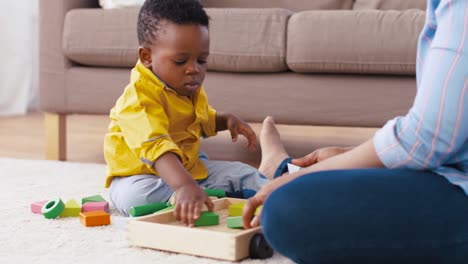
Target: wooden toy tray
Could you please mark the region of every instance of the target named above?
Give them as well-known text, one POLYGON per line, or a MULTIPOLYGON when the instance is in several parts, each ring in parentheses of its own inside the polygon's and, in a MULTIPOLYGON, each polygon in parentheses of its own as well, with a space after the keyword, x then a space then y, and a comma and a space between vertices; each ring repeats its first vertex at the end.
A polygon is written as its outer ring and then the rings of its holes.
POLYGON ((228 228, 226 222, 228 215, 228 205, 245 202, 245 199, 225 198, 214 200, 214 211, 220 215, 219 225, 213 226, 194 227, 190 228, 177 221, 173 214, 173 210, 140 217, 130 221, 128 228, 130 245, 132 245, 173 252, 225 260, 236 261, 243 259, 250 256, 252 251, 252 237, 256 234, 261 232, 261 228, 258 227, 246 230, 242 229, 232 229, 228 228))

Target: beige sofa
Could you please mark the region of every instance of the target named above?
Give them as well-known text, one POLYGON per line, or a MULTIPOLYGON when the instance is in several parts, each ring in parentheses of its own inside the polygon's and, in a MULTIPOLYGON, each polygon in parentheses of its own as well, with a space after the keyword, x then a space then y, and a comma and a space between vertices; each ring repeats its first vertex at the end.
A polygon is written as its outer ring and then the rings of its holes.
MULTIPOLYGON (((273 115, 280 127, 287 148, 292 156, 301 156, 320 146, 329 145, 354 145, 371 134, 364 127, 377 128, 394 116, 406 113, 415 95, 415 68, 417 39, 424 22, 425 0, 316 0, 312 1, 262 0, 202 0, 211 19, 210 26, 211 43, 208 74, 204 85, 211 103, 217 110, 234 112, 252 124, 257 131, 266 115, 273 115)), ((104 10, 98 7, 98 0, 40 0, 40 109, 46 113, 47 158, 66 160, 66 116, 72 114, 107 114, 129 80, 129 73, 137 59, 136 23, 138 8, 104 10)), ((244 161, 253 164, 258 164, 261 152, 249 153, 243 150, 241 144, 232 144, 227 133, 204 141, 202 147, 212 158, 244 161)))

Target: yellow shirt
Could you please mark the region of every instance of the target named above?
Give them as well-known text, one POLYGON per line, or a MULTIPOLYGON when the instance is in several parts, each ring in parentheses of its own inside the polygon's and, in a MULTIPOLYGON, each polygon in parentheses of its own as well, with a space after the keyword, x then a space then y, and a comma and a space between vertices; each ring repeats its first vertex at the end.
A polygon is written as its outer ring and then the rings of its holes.
POLYGON ((114 176, 128 176, 142 174, 151 174, 160 175, 153 168, 154 161, 167 152, 175 153, 180 158, 181 162, 194 179, 202 179, 207 177, 207 170, 198 157, 200 140, 201 136, 211 136, 216 135, 216 126, 215 122, 216 112, 208 103, 207 96, 202 86, 192 98, 181 96, 158 79, 151 70, 138 62, 131 74, 131 81, 110 112, 110 124, 104 142, 104 154, 107 165, 106 181, 105 186, 109 187, 114 176))

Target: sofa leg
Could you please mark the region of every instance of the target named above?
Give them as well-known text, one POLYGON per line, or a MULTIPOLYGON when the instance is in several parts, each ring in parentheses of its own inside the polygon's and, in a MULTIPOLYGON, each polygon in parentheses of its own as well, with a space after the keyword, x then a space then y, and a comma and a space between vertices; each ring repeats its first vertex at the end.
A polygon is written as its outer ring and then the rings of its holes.
POLYGON ((51 160, 57 160, 66 161, 66 114, 45 113, 45 126, 46 148, 46 159, 51 160))

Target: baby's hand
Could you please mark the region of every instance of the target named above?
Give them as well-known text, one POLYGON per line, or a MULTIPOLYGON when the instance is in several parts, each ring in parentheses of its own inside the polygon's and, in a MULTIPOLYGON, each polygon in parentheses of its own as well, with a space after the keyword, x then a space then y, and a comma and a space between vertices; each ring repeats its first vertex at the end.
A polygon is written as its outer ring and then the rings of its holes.
POLYGON ((177 199, 174 213, 177 220, 179 220, 186 225, 193 227, 195 222, 200 216, 201 211, 203 204, 206 204, 209 210, 213 212, 213 204, 211 200, 201 188, 194 182, 193 183, 189 183, 182 186, 176 190, 176 195, 177 199))
POLYGON ((251 151, 255 151, 257 143, 257 138, 255 133, 251 127, 245 122, 238 118, 234 115, 230 115, 227 119, 227 127, 231 134, 232 142, 236 142, 238 138, 238 134, 240 134, 247 138, 248 142, 247 146, 251 151))

